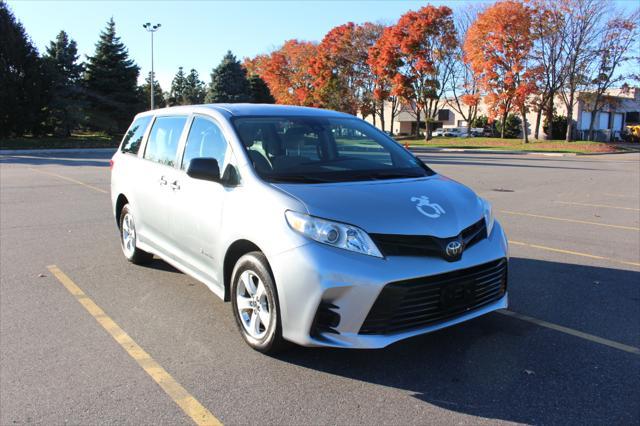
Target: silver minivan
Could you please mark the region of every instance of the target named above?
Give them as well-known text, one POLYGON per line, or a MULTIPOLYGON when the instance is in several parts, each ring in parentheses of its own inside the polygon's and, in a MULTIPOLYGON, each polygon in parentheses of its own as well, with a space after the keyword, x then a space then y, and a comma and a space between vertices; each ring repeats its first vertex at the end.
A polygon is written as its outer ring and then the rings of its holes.
POLYGON ((499 223, 494 220, 490 204, 467 187, 437 173, 388 136, 362 120, 346 114, 319 109, 277 105, 219 104, 168 108, 137 114, 112 160, 111 195, 124 256, 135 264, 147 262, 155 255, 203 283, 230 304, 241 334, 250 347, 263 352, 275 352, 290 342, 308 346, 326 346, 346 348, 380 348, 409 337, 438 330, 507 307, 508 242, 499 223))

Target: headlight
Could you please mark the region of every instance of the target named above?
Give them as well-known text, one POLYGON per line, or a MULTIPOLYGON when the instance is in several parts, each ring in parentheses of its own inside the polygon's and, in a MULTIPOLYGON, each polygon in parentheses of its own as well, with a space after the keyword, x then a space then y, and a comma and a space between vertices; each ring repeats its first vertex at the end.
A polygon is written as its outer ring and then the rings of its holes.
POLYGON ((481 203, 483 207, 483 213, 485 221, 487 232, 487 237, 491 234, 494 223, 494 218, 491 203, 484 199, 479 197, 481 203))
POLYGON ((363 254, 382 258, 383 256, 366 232, 354 226, 327 220, 292 211, 285 211, 285 217, 290 227, 297 232, 318 242, 339 248, 363 254))

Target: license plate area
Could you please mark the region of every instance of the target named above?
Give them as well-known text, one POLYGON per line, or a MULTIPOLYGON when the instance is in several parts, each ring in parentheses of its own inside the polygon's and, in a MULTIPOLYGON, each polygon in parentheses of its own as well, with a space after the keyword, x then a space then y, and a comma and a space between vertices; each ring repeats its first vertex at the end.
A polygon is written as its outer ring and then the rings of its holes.
POLYGON ((458 282, 449 284, 442 287, 440 295, 440 300, 442 308, 453 308, 467 305, 473 302, 475 297, 475 283, 471 282, 458 282))

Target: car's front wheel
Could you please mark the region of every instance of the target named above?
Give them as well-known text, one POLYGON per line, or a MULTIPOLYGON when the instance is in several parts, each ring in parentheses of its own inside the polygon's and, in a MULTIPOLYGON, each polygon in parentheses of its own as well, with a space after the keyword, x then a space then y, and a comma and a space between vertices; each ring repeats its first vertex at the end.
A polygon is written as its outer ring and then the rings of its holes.
POLYGON ((153 255, 138 248, 137 245, 137 235, 134 218, 128 203, 121 209, 120 220, 120 235, 122 251, 127 260, 135 264, 142 264, 150 262, 153 257, 153 255))
POLYGON ((245 341, 254 349, 261 352, 272 354, 281 350, 287 345, 282 336, 277 290, 267 260, 261 252, 251 252, 241 257, 236 264, 232 274, 231 289, 231 298, 233 313, 240 331, 245 341))

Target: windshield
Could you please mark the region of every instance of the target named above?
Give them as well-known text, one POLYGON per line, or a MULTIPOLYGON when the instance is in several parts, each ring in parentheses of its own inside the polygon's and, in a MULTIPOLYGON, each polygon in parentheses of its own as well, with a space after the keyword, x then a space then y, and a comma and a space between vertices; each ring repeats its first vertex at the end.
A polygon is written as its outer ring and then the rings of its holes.
POLYGON ((295 117, 239 117, 232 120, 238 134, 258 175, 268 182, 315 183, 424 177, 434 174, 427 166, 381 132, 360 119, 351 118, 295 117))

